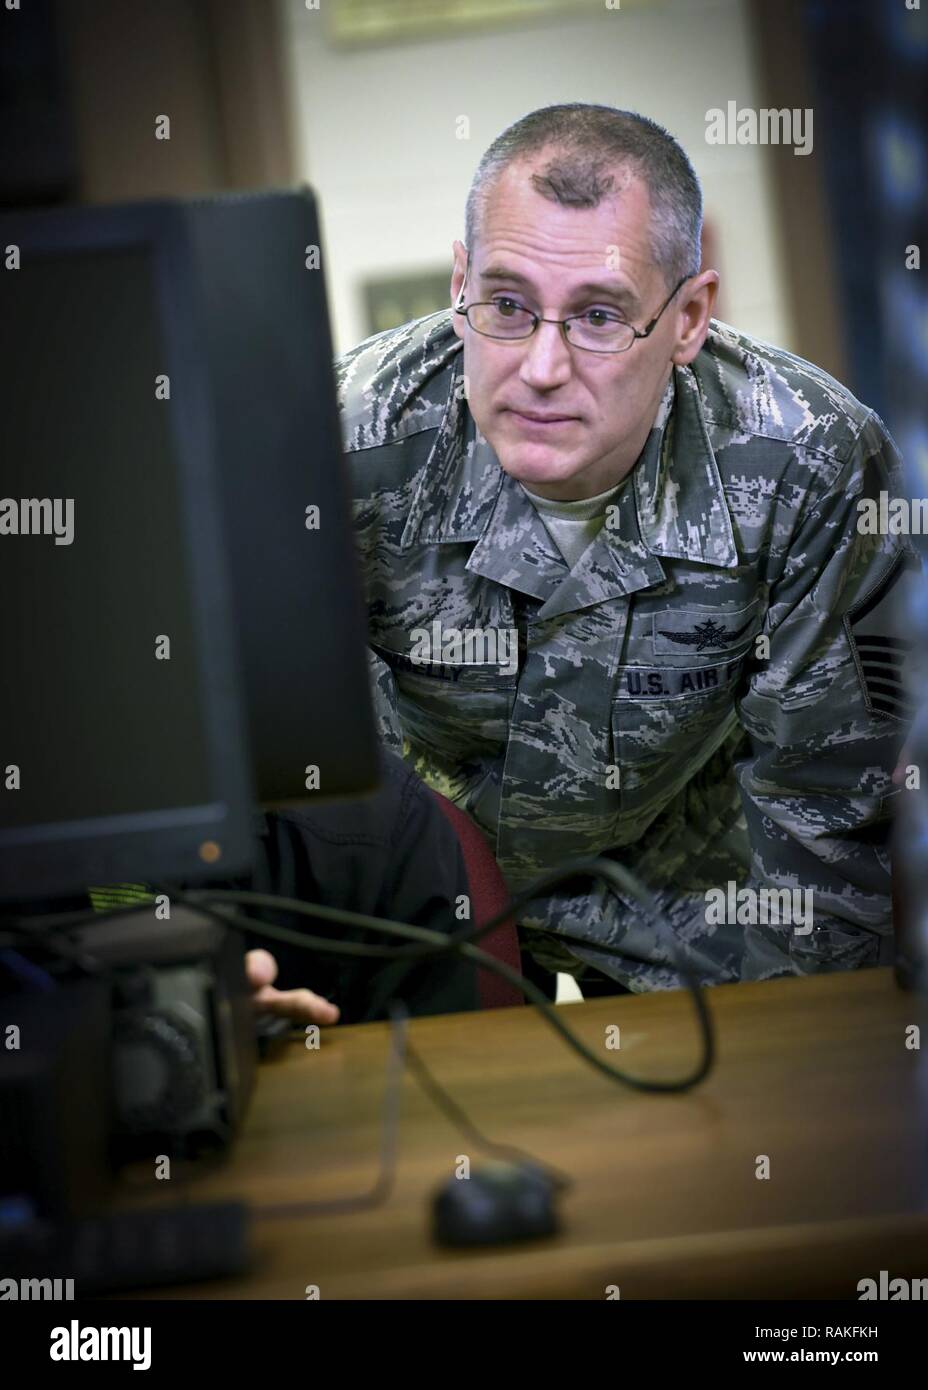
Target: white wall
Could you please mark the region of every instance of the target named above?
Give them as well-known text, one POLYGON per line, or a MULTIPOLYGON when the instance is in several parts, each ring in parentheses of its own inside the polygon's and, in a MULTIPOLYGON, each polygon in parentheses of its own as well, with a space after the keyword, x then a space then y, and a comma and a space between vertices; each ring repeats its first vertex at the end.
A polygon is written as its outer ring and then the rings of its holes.
POLYGON ((482 151, 507 124, 533 108, 562 101, 589 100, 636 110, 659 121, 683 142, 703 183, 707 213, 720 233, 718 265, 723 275, 721 315, 747 332, 792 347, 771 210, 765 147, 707 145, 705 113, 711 107, 758 105, 748 43, 746 6, 739 0, 643 0, 616 10, 591 0, 588 16, 558 22, 351 51, 334 49, 325 38, 325 8, 339 0, 320 0, 320 10, 308 10, 303 0, 280 0, 299 177, 311 183, 321 197, 329 293, 337 349, 342 351, 366 335, 360 286, 366 278, 446 266, 450 275, 452 239, 463 236, 463 208, 470 181, 482 151), (456 138, 458 117, 469 117, 469 139, 456 138))

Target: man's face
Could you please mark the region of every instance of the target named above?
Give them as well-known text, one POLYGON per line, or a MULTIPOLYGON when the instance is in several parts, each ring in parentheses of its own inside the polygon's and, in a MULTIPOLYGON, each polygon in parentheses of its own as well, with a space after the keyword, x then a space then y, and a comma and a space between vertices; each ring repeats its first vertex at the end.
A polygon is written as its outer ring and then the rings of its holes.
MULTIPOLYGON (((504 470, 532 490, 557 499, 590 497, 619 482, 636 462, 657 411, 674 360, 691 360, 702 340, 690 352, 679 349, 690 320, 675 310, 675 299, 649 337, 622 353, 599 354, 568 345, 559 326, 542 322, 529 339, 509 342, 478 335, 460 314, 454 316, 455 330, 463 340, 469 406, 479 429, 492 446, 504 470)), ((648 190, 640 179, 616 171, 616 193, 594 208, 580 209, 554 203, 534 191, 528 174, 546 160, 511 164, 492 186, 470 258, 458 242, 452 292, 455 304, 467 269, 464 304, 507 297, 543 317, 560 319, 599 307, 621 315, 640 330, 656 315, 670 290, 651 258, 648 190)))

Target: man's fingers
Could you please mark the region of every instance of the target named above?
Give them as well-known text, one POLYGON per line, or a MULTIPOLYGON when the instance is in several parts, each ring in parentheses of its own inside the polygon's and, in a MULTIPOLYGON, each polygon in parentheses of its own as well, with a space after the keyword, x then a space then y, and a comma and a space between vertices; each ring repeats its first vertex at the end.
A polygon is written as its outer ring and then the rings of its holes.
POLYGON ((283 991, 276 989, 273 984, 278 974, 278 965, 273 955, 265 949, 254 949, 247 952, 245 958, 246 977, 253 990, 253 1003, 258 1010, 278 1016, 289 1018, 298 1023, 335 1024, 340 1016, 340 1011, 336 1005, 307 989, 283 991))
POLYGON ((272 985, 278 974, 278 966, 275 958, 269 951, 262 949, 254 949, 246 952, 245 959, 246 980, 255 989, 259 989, 264 986, 272 985))
POLYGON ((279 990, 268 984, 255 992, 254 1001, 257 1008, 277 1016, 287 1017, 298 1023, 335 1024, 341 1016, 337 1005, 305 988, 286 991, 279 990))

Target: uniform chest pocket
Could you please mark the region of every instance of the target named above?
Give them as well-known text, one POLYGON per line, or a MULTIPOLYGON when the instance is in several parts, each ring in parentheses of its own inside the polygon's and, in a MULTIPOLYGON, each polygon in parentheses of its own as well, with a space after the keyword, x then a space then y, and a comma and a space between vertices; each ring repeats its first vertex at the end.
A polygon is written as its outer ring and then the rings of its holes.
POLYGON ((621 811, 658 810, 668 803, 720 745, 738 722, 733 702, 744 660, 740 659, 691 667, 620 667, 612 711, 613 758, 618 770, 621 811))
POLYGON ((498 748, 507 741, 510 717, 517 689, 518 672, 508 668, 516 663, 455 663, 438 661, 418 662, 406 653, 372 642, 372 649, 390 666, 396 685, 398 707, 405 734, 415 743, 435 750, 448 757, 460 758, 498 748))

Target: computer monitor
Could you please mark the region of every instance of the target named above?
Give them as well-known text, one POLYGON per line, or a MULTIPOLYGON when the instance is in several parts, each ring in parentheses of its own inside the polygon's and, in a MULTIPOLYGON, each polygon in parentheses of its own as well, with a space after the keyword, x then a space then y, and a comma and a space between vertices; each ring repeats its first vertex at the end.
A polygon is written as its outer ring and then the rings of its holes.
POLYGON ((190 202, 185 210, 202 305, 206 356, 215 405, 213 411, 237 636, 242 665, 257 798, 264 804, 359 794, 375 789, 379 776, 378 744, 368 686, 367 631, 334 383, 333 358, 317 212, 310 190, 190 202))
POLYGON ((0 899, 68 895, 92 884, 165 878, 190 882, 245 873, 251 864, 255 803, 364 793, 377 783, 377 751, 367 683, 363 613, 341 454, 317 217, 312 193, 303 191, 13 213, 0 220, 0 409, 5 437, 0 504, 0 630, 4 634, 0 696, 0 899))

